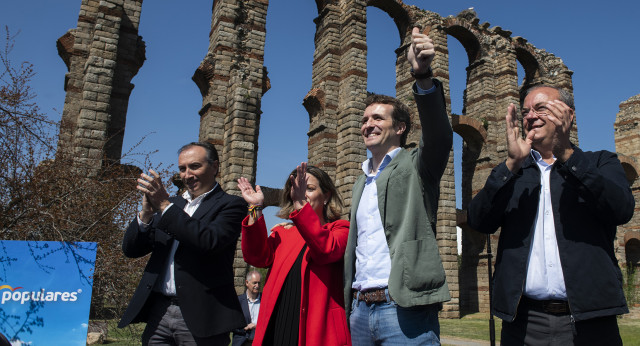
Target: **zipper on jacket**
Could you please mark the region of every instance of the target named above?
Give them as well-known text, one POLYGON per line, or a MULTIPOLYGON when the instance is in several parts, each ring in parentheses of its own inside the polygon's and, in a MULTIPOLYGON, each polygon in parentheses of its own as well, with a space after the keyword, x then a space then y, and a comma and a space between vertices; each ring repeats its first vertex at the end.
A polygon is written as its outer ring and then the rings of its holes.
POLYGON ((522 282, 521 289, 521 293, 518 299, 518 301, 516 306, 516 310, 513 317, 510 322, 514 322, 517 316, 518 310, 519 305, 520 305, 524 290, 524 288, 526 280, 526 275, 525 278, 522 282))
POLYGON ((570 322, 572 330, 574 337, 577 335, 577 331, 575 325, 575 320, 573 316, 573 314, 571 314, 571 309, 569 304, 570 316, 570 322))

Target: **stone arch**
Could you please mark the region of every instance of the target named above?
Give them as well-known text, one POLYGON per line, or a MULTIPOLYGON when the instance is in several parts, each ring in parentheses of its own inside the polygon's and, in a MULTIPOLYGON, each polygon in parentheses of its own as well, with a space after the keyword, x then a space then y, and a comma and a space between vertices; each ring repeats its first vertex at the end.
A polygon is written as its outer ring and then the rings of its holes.
POLYGON ((335 162, 333 158, 335 153, 331 151, 332 143, 335 143, 337 136, 335 132, 335 123, 325 116, 326 98, 326 93, 321 89, 315 88, 310 90, 303 100, 303 104, 309 115, 309 130, 307 134, 309 138, 308 143, 309 156, 314 158, 313 163, 324 170, 331 176, 335 175, 335 162))
POLYGON ((459 41, 465 49, 467 53, 468 61, 470 65, 482 56, 481 35, 478 31, 477 22, 478 21, 473 10, 465 10, 455 17, 448 17, 443 20, 443 25, 445 28, 445 32, 459 41))
POLYGON ((517 59, 520 63, 525 71, 525 75, 523 81, 523 85, 533 84, 533 81, 540 76, 539 67, 540 69, 539 63, 529 50, 523 49, 521 45, 515 44, 515 50, 517 59))
POLYGON ((522 82, 521 89, 528 85, 540 84, 539 80, 541 75, 540 67, 540 63, 536 56, 534 49, 526 40, 520 37, 518 37, 513 40, 513 46, 516 53, 516 57, 522 66, 525 72, 524 78, 522 82))
POLYGON ((407 10, 404 5, 395 0, 390 1, 388 0, 367 0, 367 6, 375 7, 383 11, 389 15, 393 20, 398 30, 399 38, 399 42, 404 42, 406 33, 411 31, 410 25, 412 24, 411 16, 407 10))
POLYGON ((626 178, 630 185, 633 185, 639 175, 639 170, 637 164, 633 158, 623 154, 618 153, 618 157, 622 165, 625 172, 626 178))
POLYGON ((627 231, 624 237, 626 263, 628 267, 640 267, 640 231, 627 231))

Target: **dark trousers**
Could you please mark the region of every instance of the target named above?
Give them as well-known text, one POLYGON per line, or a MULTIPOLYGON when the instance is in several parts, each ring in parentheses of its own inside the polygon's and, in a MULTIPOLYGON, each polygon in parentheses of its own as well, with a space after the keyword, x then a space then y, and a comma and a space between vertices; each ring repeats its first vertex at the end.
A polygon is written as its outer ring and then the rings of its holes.
POLYGON ((617 322, 616 316, 607 316, 581 321, 573 322, 570 313, 561 313, 557 314, 545 312, 523 299, 519 305, 516 318, 513 322, 502 321, 501 344, 507 346, 516 345, 592 345, 622 345, 617 322))
POLYGON ((146 327, 142 336, 142 345, 147 345, 198 346, 228 346, 230 341, 229 333, 203 338, 193 336, 185 323, 178 303, 158 294, 154 294, 150 299, 153 299, 146 327))

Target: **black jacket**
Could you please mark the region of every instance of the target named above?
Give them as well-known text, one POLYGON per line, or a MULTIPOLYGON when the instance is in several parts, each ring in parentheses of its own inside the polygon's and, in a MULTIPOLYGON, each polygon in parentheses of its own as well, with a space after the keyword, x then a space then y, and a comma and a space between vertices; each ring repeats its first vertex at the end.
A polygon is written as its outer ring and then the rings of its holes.
MULTIPOLYGON (((233 332, 232 346, 241 346, 245 341, 254 339, 256 329, 255 328, 248 332, 244 330, 244 326, 241 328, 235 329, 233 332)), ((246 291, 245 293, 238 295, 238 300, 242 309, 246 322, 245 326, 251 323, 251 318, 246 291)))
MULTIPOLYGON (((622 277, 614 251, 614 241, 616 237, 616 226, 628 222, 633 214, 635 202, 623 169, 615 154, 607 151, 585 152, 574 146, 575 151, 565 163, 561 164, 557 162, 553 165, 550 177, 551 200, 560 259, 571 313, 576 321, 603 316, 623 314, 628 312, 622 286, 622 277)), ((493 314, 504 320, 513 322, 525 284, 530 247, 534 232, 540 192, 540 171, 534 159, 530 155, 516 174, 512 174, 504 163, 494 168, 487 180, 485 187, 475 196, 468 208, 468 225, 482 233, 493 233, 501 226, 495 269, 493 295, 493 314)))
POLYGON ((185 323, 194 336, 205 337, 229 332, 236 328, 245 326, 244 319, 234 287, 233 263, 237 240, 241 231, 241 222, 246 213, 246 204, 241 198, 227 194, 218 186, 204 198, 191 218, 183 211, 186 201, 181 197, 173 197, 169 200, 174 203, 162 216, 158 214, 154 215, 150 229, 144 232, 140 230, 136 218, 130 223, 123 240, 123 251, 125 256, 135 258, 151 254, 142 278, 118 326, 122 328, 131 323, 147 321, 149 296, 157 280, 161 278, 165 268, 165 263, 174 239, 180 241, 174 257, 174 269, 176 289, 185 323))

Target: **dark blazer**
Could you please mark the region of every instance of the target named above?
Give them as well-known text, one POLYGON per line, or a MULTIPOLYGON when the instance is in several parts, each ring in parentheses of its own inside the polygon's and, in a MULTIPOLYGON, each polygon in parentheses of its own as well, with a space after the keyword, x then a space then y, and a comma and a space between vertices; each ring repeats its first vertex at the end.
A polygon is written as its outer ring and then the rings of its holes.
MULTIPOLYGON (((550 190, 556 237, 569 306, 573 317, 577 321, 606 316, 628 313, 622 286, 622 276, 615 253, 613 244, 616 239, 616 226, 626 223, 633 216, 635 202, 622 166, 614 153, 606 151, 585 152, 574 146, 574 152, 565 163, 555 162, 550 173, 550 190)), ((514 320, 519 302, 525 285, 529 255, 534 232, 540 194, 540 171, 534 159, 530 155, 523 163, 521 169, 514 174, 502 163, 493 170, 487 180, 485 186, 473 199, 468 208, 468 224, 479 232, 492 233, 501 227, 496 260, 493 290, 492 311, 497 317, 510 322, 514 320)))
MULTIPOLYGON (((248 332, 244 330, 244 326, 233 331, 233 335, 232 346, 241 346, 245 341, 254 339, 255 332, 255 328, 248 332)), ((246 292, 238 296, 238 300, 242 309, 246 322, 245 326, 251 323, 251 318, 249 309, 248 305, 248 301, 246 292)))
POLYGON ((246 326, 234 287, 233 263, 237 240, 241 230, 241 222, 246 213, 246 204, 241 198, 227 194, 218 186, 205 197, 191 218, 183 210, 186 200, 181 197, 173 197, 169 199, 174 204, 166 210, 164 214, 156 213, 148 230, 141 230, 136 218, 130 223, 123 240, 123 251, 126 257, 136 258, 151 254, 141 280, 118 326, 122 328, 131 323, 146 321, 149 308, 149 297, 158 279, 162 277, 165 267, 165 263, 174 239, 180 241, 174 257, 174 270, 177 295, 185 323, 194 336, 205 337, 229 332, 233 329, 246 326))

